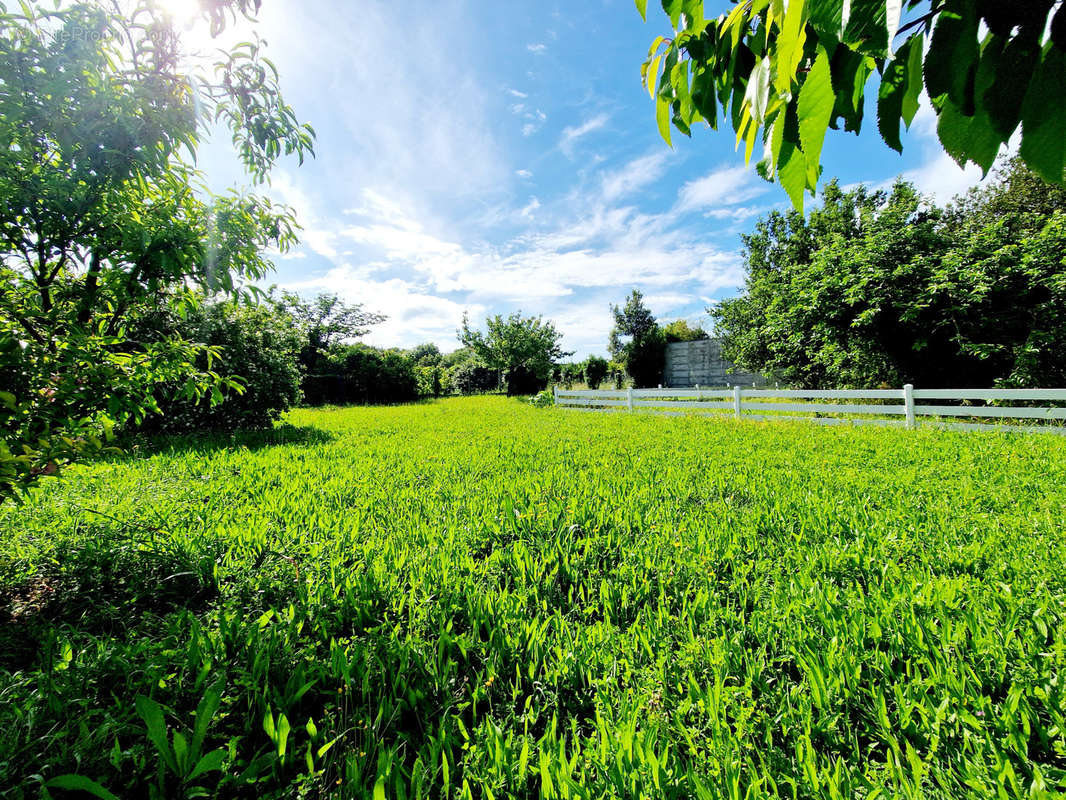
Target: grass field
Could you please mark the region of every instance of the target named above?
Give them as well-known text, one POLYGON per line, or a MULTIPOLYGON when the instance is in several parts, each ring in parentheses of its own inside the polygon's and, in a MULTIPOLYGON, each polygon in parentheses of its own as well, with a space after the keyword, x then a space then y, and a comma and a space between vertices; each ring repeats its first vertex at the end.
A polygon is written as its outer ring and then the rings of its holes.
POLYGON ((1066 444, 1059 437, 835 428, 538 410, 499 397, 406 406, 294 412, 274 433, 221 440, 178 440, 70 471, 19 508, 0 508, 0 798, 79 796, 63 786, 123 797, 416 797, 925 798, 1051 797, 1066 789, 1066 444))

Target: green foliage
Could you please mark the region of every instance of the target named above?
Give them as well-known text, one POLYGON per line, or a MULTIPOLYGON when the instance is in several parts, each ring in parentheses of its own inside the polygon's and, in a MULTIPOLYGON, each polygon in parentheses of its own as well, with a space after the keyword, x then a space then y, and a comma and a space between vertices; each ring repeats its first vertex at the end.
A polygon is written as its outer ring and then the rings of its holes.
POLYGON ((442 364, 443 360, 443 356, 439 348, 434 343, 424 343, 417 346, 410 351, 410 358, 417 364, 421 366, 437 366, 442 364))
MULTIPOLYGON (((216 354, 210 367, 229 376, 236 387, 225 393, 222 403, 183 398, 176 390, 165 387, 158 398, 159 413, 146 418, 140 428, 147 431, 177 433, 211 430, 225 431, 269 427, 287 410, 300 401, 302 376, 298 358, 305 340, 290 314, 268 303, 247 306, 224 302, 212 302, 192 307, 183 317, 168 315, 135 331, 139 339, 164 336, 206 345, 216 354)), ((202 356, 196 366, 204 371, 210 368, 202 356)))
MULTIPOLYGON (((147 1, 125 10, 114 3, 21 3, 16 12, 0 8, 0 200, 0 365, 5 389, 0 450, 0 499, 24 489, 107 439, 113 426, 138 422, 154 410, 160 385, 179 385, 184 398, 218 397, 225 380, 196 366, 213 354, 180 339, 144 344, 127 336, 128 327, 144 316, 191 305, 190 292, 253 294, 242 287, 262 278, 271 266, 262 252, 270 247, 285 250, 296 241, 293 214, 263 198, 236 193, 214 198, 203 189, 201 177, 184 159, 195 152, 201 135, 221 122, 231 129, 240 156, 253 179, 261 181, 282 153, 311 154, 313 132, 298 123, 278 90, 276 73, 256 42, 239 45, 211 66, 183 58, 180 38, 161 4, 147 1)), ((259 4, 252 0, 215 0, 201 6, 217 34, 235 13, 253 14, 259 4)))
POLYGON ((746 370, 775 374, 788 383, 806 387, 873 387, 883 383, 898 386, 908 382, 925 387, 1060 386, 1066 383, 1066 369, 1060 355, 1066 345, 1066 238, 1066 190, 1045 184, 1017 161, 1006 164, 995 182, 942 210, 919 196, 911 185, 898 182, 890 193, 856 189, 845 193, 832 181, 823 190, 823 204, 806 220, 798 214, 770 213, 745 240, 748 273, 745 294, 709 309, 724 340, 726 356, 746 370))
POLYGON ((668 343, 675 342, 688 342, 708 339, 709 337, 706 331, 699 327, 690 326, 686 320, 680 319, 669 323, 663 327, 663 331, 665 338, 668 343))
POLYGON ((624 307, 611 306, 615 322, 609 336, 608 347, 612 357, 620 362, 636 388, 656 387, 661 381, 665 364, 665 335, 648 308, 644 305, 642 292, 633 289, 624 307))
POLYGON ((302 366, 307 374, 312 375, 321 371, 330 350, 364 336, 371 327, 386 320, 386 316, 366 311, 362 305, 345 303, 336 294, 322 293, 308 300, 293 292, 282 292, 281 297, 276 301, 279 307, 293 318, 305 334, 306 340, 300 355, 302 366))
POLYGON ((562 350, 559 344, 562 336, 551 321, 544 321, 542 317, 522 317, 520 313, 513 313, 506 318, 497 315, 486 319, 486 333, 470 328, 468 319, 465 314, 458 336, 464 346, 471 349, 486 366, 502 374, 509 395, 532 394, 545 388, 552 373, 552 368, 558 360, 571 354, 562 350))
POLYGON ((447 393, 450 386, 449 374, 438 365, 427 366, 421 365, 416 360, 414 369, 417 382, 417 392, 420 397, 438 397, 447 393))
POLYGON ((225 797, 493 797, 816 798, 1048 798, 1062 795, 1066 752, 1066 564, 1061 515, 1066 498, 1066 439, 1049 437, 757 424, 541 409, 500 398, 475 398, 395 407, 289 412, 291 427, 245 437, 174 439, 150 454, 79 466, 17 507, 0 508, 0 782, 10 800, 96 787, 122 798, 225 797), (190 777, 204 757, 222 752, 221 768, 190 777))
POLYGON ((459 394, 473 394, 497 391, 500 387, 500 373, 482 364, 477 359, 473 358, 461 362, 448 369, 448 379, 451 389, 459 394))
POLYGON ((547 390, 543 390, 530 399, 530 404, 537 408, 546 408, 554 406, 554 397, 553 393, 547 390))
POLYGON ((609 364, 607 360, 601 357, 593 355, 588 357, 584 363, 584 379, 589 388, 594 390, 599 388, 601 384, 607 376, 609 371, 609 364))
MULTIPOLYGON (((687 135, 698 122, 732 127, 747 162, 760 144, 759 174, 782 185, 796 209, 802 212, 805 190, 814 195, 821 172, 821 152, 828 127, 859 133, 863 122, 868 79, 877 72, 877 126, 887 145, 901 152, 900 123, 911 126, 924 88, 938 117, 937 134, 943 147, 961 166, 973 161, 987 173, 1001 149, 1021 125, 1021 158, 1047 182, 1062 183, 1066 177, 1066 10, 1052 0, 1024 2, 987 2, 983 0, 755 0, 739 3, 713 20, 705 18, 704 0, 671 0, 663 2, 674 36, 656 38, 642 67, 642 79, 656 105, 656 115, 663 138, 669 143, 671 126, 687 135)), ((646 0, 636 0, 639 13, 646 15, 646 0)))
POLYGON ((305 376, 304 393, 308 403, 313 405, 328 404, 387 404, 411 402, 419 396, 419 376, 408 354, 397 350, 383 350, 362 344, 335 346, 326 351, 319 363, 319 372, 305 376))

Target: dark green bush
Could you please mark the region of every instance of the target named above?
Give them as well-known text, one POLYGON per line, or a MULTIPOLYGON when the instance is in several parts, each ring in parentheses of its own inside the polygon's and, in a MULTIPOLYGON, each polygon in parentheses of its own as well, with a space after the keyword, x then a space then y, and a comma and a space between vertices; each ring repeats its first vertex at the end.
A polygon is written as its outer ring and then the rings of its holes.
POLYGON ((381 404, 410 402, 418 398, 418 381, 414 365, 409 356, 399 351, 378 349, 362 344, 336 346, 326 352, 321 361, 321 372, 307 376, 304 383, 305 395, 309 404, 381 404))
POLYGON ((584 379, 590 389, 598 389, 608 374, 609 365, 606 359, 598 356, 590 356, 584 363, 584 379))

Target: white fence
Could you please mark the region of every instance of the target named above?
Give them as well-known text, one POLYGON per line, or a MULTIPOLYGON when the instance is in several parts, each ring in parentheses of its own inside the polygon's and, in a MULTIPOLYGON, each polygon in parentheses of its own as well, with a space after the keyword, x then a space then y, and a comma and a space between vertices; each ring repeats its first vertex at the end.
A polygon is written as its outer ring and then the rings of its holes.
POLYGON ((661 414, 699 414, 748 420, 803 420, 825 425, 871 425, 912 429, 920 426, 965 430, 1005 430, 1059 434, 1066 434, 1066 407, 993 405, 1021 401, 1029 403, 1066 402, 1066 389, 917 389, 908 385, 900 389, 866 390, 786 390, 764 389, 713 389, 689 388, 624 390, 554 390, 556 404, 561 407, 582 410, 645 412, 661 414))

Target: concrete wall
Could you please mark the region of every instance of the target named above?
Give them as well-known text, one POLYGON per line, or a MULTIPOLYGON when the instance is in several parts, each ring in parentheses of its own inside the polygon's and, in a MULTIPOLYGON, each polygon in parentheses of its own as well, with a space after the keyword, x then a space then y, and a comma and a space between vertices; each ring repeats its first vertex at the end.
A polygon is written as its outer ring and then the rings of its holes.
POLYGON ((689 387, 696 386, 719 387, 736 385, 750 386, 755 383, 761 386, 767 383, 762 376, 747 373, 731 372, 733 365, 722 357, 720 340, 708 339, 690 342, 674 343, 667 344, 664 377, 664 387, 689 387))

